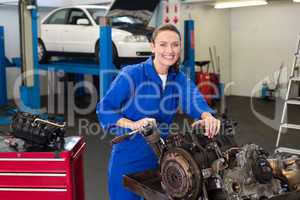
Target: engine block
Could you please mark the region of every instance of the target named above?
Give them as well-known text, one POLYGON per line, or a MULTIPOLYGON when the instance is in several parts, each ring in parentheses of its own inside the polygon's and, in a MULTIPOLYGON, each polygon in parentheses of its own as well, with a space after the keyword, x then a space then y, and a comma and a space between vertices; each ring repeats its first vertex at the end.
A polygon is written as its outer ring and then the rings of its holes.
POLYGON ((157 128, 148 128, 141 132, 147 141, 152 147, 159 159, 161 183, 163 189, 171 199, 178 200, 265 200, 287 192, 300 190, 300 157, 295 155, 288 155, 276 154, 271 156, 261 147, 255 144, 247 144, 242 146, 238 146, 234 139, 234 123, 226 119, 222 124, 222 132, 213 139, 209 139, 197 129, 187 133, 180 133, 171 135, 164 141, 159 138, 159 132, 157 128))

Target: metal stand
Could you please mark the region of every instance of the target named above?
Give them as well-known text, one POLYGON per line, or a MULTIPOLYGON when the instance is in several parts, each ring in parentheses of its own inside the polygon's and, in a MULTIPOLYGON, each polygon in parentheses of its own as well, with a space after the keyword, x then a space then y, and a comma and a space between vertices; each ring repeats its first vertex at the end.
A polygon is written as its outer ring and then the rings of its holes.
POLYGON ((7 94, 6 77, 5 60, 5 51, 4 34, 4 27, 0 26, 0 85, 1 89, 0 94, 0 106, 7 105, 7 94))
POLYGON ((195 46, 194 27, 194 21, 192 20, 186 20, 184 23, 184 62, 183 60, 184 69, 185 73, 194 81, 195 81, 195 46))
MULTIPOLYGON (((10 64, 5 56, 5 52, 4 27, 0 26, 0 88, 0 106, 7 106, 8 102, 7 92, 6 73, 6 67, 10 64)), ((14 114, 14 111, 10 110, 8 110, 8 112, 1 116, 0 119, 0 125, 6 125, 10 124, 11 120, 11 114, 14 114)))
MULTIPOLYGON (((288 105, 300 105, 300 101, 299 92, 296 97, 293 97, 292 92, 293 87, 298 86, 299 88, 300 84, 299 64, 300 50, 300 36, 299 38, 295 55, 294 60, 294 62, 293 66, 289 80, 288 87, 285 99, 283 111, 282 115, 280 128, 277 136, 276 147, 278 147, 283 129, 293 129, 300 130, 300 125, 296 124, 292 124, 287 122, 287 111, 288 105)), ((288 148, 284 148, 286 152, 287 150, 288 152, 288 148)), ((283 149, 277 149, 277 151, 281 151, 283 149)), ((295 150, 291 149, 289 150, 293 151, 295 150)))
POLYGON ((99 81, 100 86, 99 89, 99 95, 100 99, 104 96, 109 88, 111 82, 116 69, 112 61, 112 41, 111 28, 110 26, 106 24, 107 25, 101 25, 100 32, 100 43, 99 47, 101 47, 99 53, 100 60, 99 81))
POLYGON ((31 4, 29 5, 27 1, 20 0, 19 5, 20 24, 21 42, 21 63, 22 81, 22 85, 20 89, 21 100, 20 105, 20 110, 29 112, 36 113, 40 107, 40 89, 39 85, 38 62, 37 38, 38 33, 37 28, 37 9, 36 5, 31 4))
MULTIPOLYGON (((84 61, 82 60, 67 60, 52 61, 46 64, 38 64, 37 43, 38 38, 37 35, 37 29, 36 25, 37 15, 36 10, 32 10, 32 25, 34 60, 34 74, 35 72, 34 82, 31 87, 25 86, 21 86, 21 99, 25 108, 30 107, 28 108, 38 109, 40 106, 40 96, 39 87, 38 70, 42 70, 58 72, 57 71, 68 73, 74 73, 77 77, 81 77, 86 74, 99 76, 99 93, 100 97, 104 95, 108 89, 113 78, 114 70, 116 69, 112 61, 112 50, 111 27, 107 25, 99 27, 99 33, 100 41, 99 49, 100 59, 98 64, 84 61)), ((22 66, 22 61, 18 58, 13 58, 13 63, 17 66, 22 66)), ((80 95, 84 91, 79 91, 80 95)))
POLYGON ((123 181, 124 186, 128 188, 130 190, 134 192, 145 199, 146 200, 172 200, 166 194, 161 187, 161 181, 160 176, 158 171, 148 171, 144 172, 131 175, 128 175, 124 176, 123 181))

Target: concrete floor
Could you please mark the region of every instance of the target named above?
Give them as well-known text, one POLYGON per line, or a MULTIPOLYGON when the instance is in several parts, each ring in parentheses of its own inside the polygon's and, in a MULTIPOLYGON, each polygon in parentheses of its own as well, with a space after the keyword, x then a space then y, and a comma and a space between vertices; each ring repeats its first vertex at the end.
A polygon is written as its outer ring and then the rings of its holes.
MULTIPOLYGON (((230 118, 238 122, 236 138, 239 144, 251 143, 255 143, 263 147, 268 151, 272 153, 275 148, 276 137, 278 131, 268 126, 257 118, 258 115, 263 115, 270 119, 269 123, 270 123, 278 127, 280 120, 280 115, 276 120, 272 121, 274 117, 276 108, 274 102, 270 102, 254 99, 254 108, 256 111, 257 116, 256 117, 251 108, 250 99, 246 97, 239 97, 233 96, 227 98, 228 112, 230 118)), ((90 132, 79 132, 77 127, 73 127, 68 130, 68 135, 81 135, 84 137, 87 144, 87 149, 84 160, 85 172, 85 186, 86 200, 108 200, 107 181, 107 168, 111 147, 110 141, 112 136, 103 137, 103 133, 93 134, 90 132)), ((294 134, 293 133, 284 135, 282 140, 283 145, 300 149, 300 134, 294 134)), ((299 114, 300 108, 292 107, 289 111, 289 120, 300 123, 299 114)), ((89 121, 97 123, 96 116, 93 114, 88 117, 89 121)), ((183 115, 176 115, 176 122, 181 123, 184 117, 183 115)), ((282 103, 281 101, 277 110, 279 114, 282 112, 282 103)), ((77 120, 87 116, 77 116, 76 120, 77 120)), ((8 127, 2 127, 2 129, 6 129, 8 127)), ((265 118, 264 121, 268 121, 265 118)))

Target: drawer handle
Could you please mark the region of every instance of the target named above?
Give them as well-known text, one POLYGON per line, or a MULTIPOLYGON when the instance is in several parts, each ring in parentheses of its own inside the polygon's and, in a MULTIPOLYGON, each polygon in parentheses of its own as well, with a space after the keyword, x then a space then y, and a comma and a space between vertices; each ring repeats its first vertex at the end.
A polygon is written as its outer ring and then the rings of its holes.
POLYGON ((0 191, 11 191, 26 192, 67 192, 67 189, 45 189, 47 188, 43 189, 39 189, 25 188, 0 188, 0 191))
POLYGON ((54 173, 0 173, 0 176, 39 176, 54 177, 66 177, 66 174, 54 173))

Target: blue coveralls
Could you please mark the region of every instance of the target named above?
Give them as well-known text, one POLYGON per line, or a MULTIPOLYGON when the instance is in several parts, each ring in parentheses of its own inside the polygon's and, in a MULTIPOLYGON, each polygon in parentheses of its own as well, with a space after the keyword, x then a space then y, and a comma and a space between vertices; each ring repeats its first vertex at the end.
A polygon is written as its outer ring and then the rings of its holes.
MULTIPOLYGON (((106 94, 97 106, 97 114, 101 125, 104 130, 116 135, 121 135, 132 130, 118 127, 114 124, 121 118, 126 118, 135 121, 145 118, 155 118, 158 124, 170 125, 172 122, 179 105, 183 111, 195 119, 200 119, 202 112, 213 112, 209 107, 193 82, 188 78, 181 71, 177 72, 170 68, 167 78, 167 83, 164 91, 162 88, 162 82, 154 68, 152 57, 142 63, 125 67, 121 70, 111 85, 106 94)), ((151 148, 140 134, 113 146, 109 166, 109 188, 110 200, 140 200, 140 197, 126 189, 122 184, 122 176, 151 169, 155 169, 158 167, 157 158, 151 148)), ((162 128, 161 133, 163 138, 167 137, 168 131, 162 128)))

